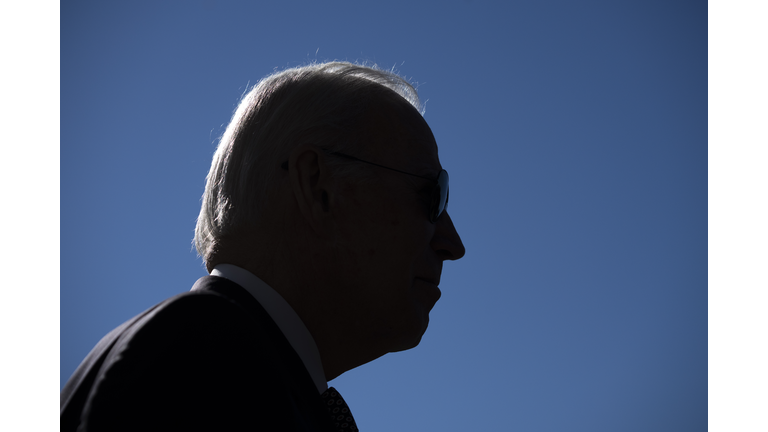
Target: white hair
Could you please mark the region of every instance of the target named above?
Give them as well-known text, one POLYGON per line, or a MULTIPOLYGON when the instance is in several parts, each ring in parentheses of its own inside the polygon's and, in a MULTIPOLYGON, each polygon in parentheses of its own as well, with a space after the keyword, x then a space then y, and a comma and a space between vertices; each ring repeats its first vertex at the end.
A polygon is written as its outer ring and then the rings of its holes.
POLYGON ((375 105, 398 95, 411 104, 423 115, 423 108, 414 87, 394 72, 343 62, 329 62, 288 69, 268 76, 255 85, 242 99, 219 142, 207 178, 194 238, 195 247, 207 265, 217 253, 224 239, 235 238, 244 232, 264 205, 282 162, 287 160, 293 148, 301 143, 311 143, 330 151, 350 151, 350 147, 364 145, 366 129, 361 117, 375 105))

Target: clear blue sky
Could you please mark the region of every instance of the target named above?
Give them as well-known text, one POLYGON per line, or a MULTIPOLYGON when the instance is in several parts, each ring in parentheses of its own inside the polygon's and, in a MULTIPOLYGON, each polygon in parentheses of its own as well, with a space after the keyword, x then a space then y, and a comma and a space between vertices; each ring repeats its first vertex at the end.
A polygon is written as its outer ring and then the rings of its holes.
POLYGON ((567 1, 505 2, 473 1, 355 2, 194 1, 119 2, 71 1, 61 3, 61 222, 60 359, 61 387, 94 344, 112 328, 159 301, 190 288, 206 272, 191 243, 205 178, 215 146, 242 93, 269 72, 314 61, 339 60, 374 63, 395 70, 415 83, 426 106, 425 117, 437 138, 442 165, 451 173, 451 215, 468 251, 464 259, 444 266, 442 292, 421 345, 410 351, 389 355, 347 373, 331 383, 343 393, 363 431, 422 430, 597 431, 707 431, 707 1, 567 1))

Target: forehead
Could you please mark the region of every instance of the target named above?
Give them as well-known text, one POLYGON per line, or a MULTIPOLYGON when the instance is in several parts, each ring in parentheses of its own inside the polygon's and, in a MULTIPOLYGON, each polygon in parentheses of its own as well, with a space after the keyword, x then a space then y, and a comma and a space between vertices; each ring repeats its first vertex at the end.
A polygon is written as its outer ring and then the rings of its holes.
POLYGON ((402 169, 413 169, 422 172, 434 172, 439 171, 440 167, 437 144, 430 128, 418 111, 409 103, 398 96, 398 100, 390 100, 385 103, 379 104, 365 115, 366 132, 369 136, 368 153, 382 163, 390 163, 402 169))

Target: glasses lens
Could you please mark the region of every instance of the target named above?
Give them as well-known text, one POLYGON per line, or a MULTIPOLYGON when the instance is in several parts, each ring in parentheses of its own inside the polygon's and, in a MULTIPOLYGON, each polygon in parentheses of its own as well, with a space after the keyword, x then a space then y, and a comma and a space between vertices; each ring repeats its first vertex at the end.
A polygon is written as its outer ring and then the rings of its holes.
POLYGON ((435 222, 446 208, 448 200, 449 192, 448 183, 449 185, 449 179, 447 171, 442 170, 438 176, 437 183, 433 196, 433 199, 430 217, 431 222, 435 222))

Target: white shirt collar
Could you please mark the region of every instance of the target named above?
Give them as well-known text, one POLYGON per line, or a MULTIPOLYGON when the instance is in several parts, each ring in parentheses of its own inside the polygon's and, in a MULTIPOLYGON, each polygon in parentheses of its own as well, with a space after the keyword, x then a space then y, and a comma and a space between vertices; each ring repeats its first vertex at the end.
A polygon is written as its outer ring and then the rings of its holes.
POLYGON ((231 264, 219 264, 209 273, 213 276, 223 277, 236 283, 248 291, 262 306, 280 329, 293 348, 297 353, 308 371, 319 393, 323 393, 328 388, 318 348, 312 336, 301 319, 283 297, 271 287, 249 271, 231 264))

